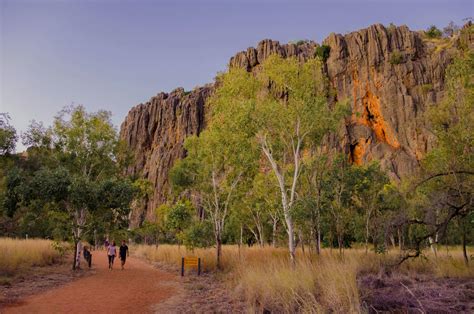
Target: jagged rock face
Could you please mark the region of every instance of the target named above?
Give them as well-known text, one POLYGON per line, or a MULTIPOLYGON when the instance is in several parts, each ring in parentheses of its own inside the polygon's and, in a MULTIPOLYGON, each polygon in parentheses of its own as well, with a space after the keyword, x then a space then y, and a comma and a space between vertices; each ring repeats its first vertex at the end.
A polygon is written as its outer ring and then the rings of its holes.
MULTIPOLYGON (((411 31, 406 26, 386 28, 381 25, 374 25, 366 29, 344 35, 332 34, 322 43, 330 47, 330 54, 325 64, 325 70, 338 100, 350 99, 353 115, 346 122, 343 130, 339 134, 328 139, 330 145, 346 153, 353 163, 362 164, 371 160, 380 160, 383 167, 396 179, 416 169, 419 160, 432 145, 433 140, 423 124, 421 117, 429 104, 439 102, 443 92, 445 69, 452 59, 452 51, 445 49, 437 50, 424 43, 419 34, 411 31)), ((168 174, 176 159, 185 157, 183 142, 187 136, 200 133, 205 126, 205 103, 215 86, 211 84, 186 94, 183 89, 177 89, 169 94, 161 93, 145 104, 140 104, 131 110, 121 127, 121 137, 135 155, 134 164, 126 171, 130 174, 139 175, 151 181, 155 193, 144 203, 135 207, 132 213, 132 227, 140 224, 144 219, 153 220, 155 208, 167 200, 169 193, 168 174)), ((256 47, 238 53, 230 59, 229 67, 242 67, 251 71, 273 53, 284 57, 295 57, 303 62, 313 56, 318 45, 313 42, 281 45, 278 41, 264 40, 256 47)), ((472 44, 471 38, 463 38, 468 44, 472 44)))
POLYGON ((284 58, 288 58, 293 57, 297 58, 301 61, 305 61, 314 55, 315 50, 318 45, 314 42, 310 41, 297 44, 288 44, 280 45, 279 41, 274 41, 269 39, 265 39, 258 44, 257 48, 250 47, 245 51, 240 52, 230 59, 229 66, 232 67, 239 67, 244 68, 250 71, 259 64, 263 63, 264 60, 271 55, 276 54, 284 58))
POLYGON ((419 34, 411 31, 406 26, 386 28, 382 25, 374 25, 368 28, 344 36, 332 34, 323 42, 331 48, 330 55, 326 63, 328 77, 336 91, 338 100, 345 98, 350 99, 353 113, 352 117, 346 124, 346 136, 341 143, 354 163, 361 164, 374 159, 381 161, 382 166, 394 176, 399 177, 411 172, 417 167, 418 161, 432 145, 432 138, 424 126, 422 116, 429 104, 438 102, 442 96, 445 69, 452 59, 452 54, 447 50, 432 52, 423 42, 419 34))
POLYGON ((188 136, 200 133, 205 125, 204 117, 205 101, 213 89, 212 84, 186 93, 181 87, 168 94, 161 93, 154 97, 148 102, 132 108, 121 126, 120 136, 125 142, 134 155, 133 164, 126 170, 129 175, 138 175, 150 181, 155 192, 149 199, 134 206, 131 216, 132 227, 138 225, 145 220, 153 220, 155 208, 166 201, 166 198, 169 194, 168 173, 176 160, 185 156, 185 151, 183 147, 184 139, 188 136))

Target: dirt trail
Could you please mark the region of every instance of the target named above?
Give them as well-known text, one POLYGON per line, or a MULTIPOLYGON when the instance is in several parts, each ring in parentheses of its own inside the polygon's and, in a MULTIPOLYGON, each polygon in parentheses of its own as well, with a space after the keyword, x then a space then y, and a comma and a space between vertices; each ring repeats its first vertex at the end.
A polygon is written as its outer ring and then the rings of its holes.
POLYGON ((86 312, 105 313, 148 313, 153 312, 153 307, 173 295, 176 290, 177 281, 176 276, 159 270, 140 260, 132 257, 127 258, 126 268, 122 271, 120 267, 120 260, 116 259, 113 270, 108 270, 108 263, 105 251, 100 252, 96 251, 93 254, 93 266, 96 270, 96 274, 21 300, 21 303, 1 309, 0 313, 82 313, 86 312))

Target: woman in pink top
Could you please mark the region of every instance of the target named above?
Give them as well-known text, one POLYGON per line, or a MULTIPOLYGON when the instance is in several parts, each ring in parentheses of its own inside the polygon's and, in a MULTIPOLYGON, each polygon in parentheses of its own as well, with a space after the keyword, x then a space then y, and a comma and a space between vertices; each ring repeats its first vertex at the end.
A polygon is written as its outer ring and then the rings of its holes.
POLYGON ((112 270, 113 268, 114 259, 116 254, 116 246, 115 241, 112 241, 112 242, 108 247, 107 251, 109 264, 109 269, 112 270))

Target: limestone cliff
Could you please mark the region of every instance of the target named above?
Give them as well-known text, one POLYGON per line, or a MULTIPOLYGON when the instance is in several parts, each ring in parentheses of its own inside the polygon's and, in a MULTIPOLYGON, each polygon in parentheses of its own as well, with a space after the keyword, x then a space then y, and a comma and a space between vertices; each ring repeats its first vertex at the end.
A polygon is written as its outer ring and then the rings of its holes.
POLYGON ((154 219, 154 209, 165 201, 169 192, 168 173, 176 160, 185 156, 185 151, 183 147, 184 140, 188 135, 198 134, 204 128, 204 108, 205 100, 212 91, 212 86, 208 85, 186 93, 181 87, 169 93, 160 93, 148 102, 132 108, 121 126, 120 137, 127 145, 135 157, 132 164, 126 171, 131 175, 138 175, 150 181, 153 187, 153 193, 150 198, 133 208, 131 220, 134 225, 141 224, 145 219, 150 220, 154 219))
MULTIPOLYGON (((447 44, 441 48, 434 43, 424 40, 421 33, 410 31, 406 26, 386 28, 379 24, 346 35, 332 34, 322 43, 330 47, 330 54, 325 63, 325 70, 336 96, 331 101, 350 99, 353 115, 346 121, 344 129, 330 143, 347 154, 352 162, 359 164, 375 159, 380 160, 382 165, 394 177, 403 176, 417 167, 418 161, 432 145, 432 140, 420 117, 429 104, 439 101, 443 93, 445 69, 454 55, 455 45, 447 44)), ((132 108, 121 127, 121 137, 135 155, 133 165, 126 171, 130 174, 139 175, 151 181, 155 191, 145 205, 134 208, 131 222, 136 225, 146 219, 153 219, 153 209, 165 201, 169 192, 168 173, 175 160, 184 157, 183 141, 188 135, 197 134, 205 127, 205 103, 213 89, 213 84, 186 93, 180 88, 168 94, 160 93, 147 103, 132 108)), ((282 45, 278 41, 264 40, 257 46, 238 53, 230 59, 229 67, 242 67, 251 71, 272 54, 278 54, 283 57, 295 57, 303 62, 314 55, 318 45, 311 41, 282 45)), ((470 36, 467 41, 472 42, 470 36)))
POLYGON ((359 164, 375 159, 380 160, 384 168, 397 177, 402 176, 415 168, 419 160, 431 146, 431 138, 420 117, 430 103, 436 103, 442 97, 444 74, 453 54, 447 49, 435 51, 423 42, 420 34, 409 30, 406 26, 386 28, 382 25, 373 25, 368 28, 345 35, 332 34, 323 42, 332 49, 327 62, 327 73, 339 99, 350 98, 353 115, 346 125, 346 134, 343 146, 354 163, 359 164))

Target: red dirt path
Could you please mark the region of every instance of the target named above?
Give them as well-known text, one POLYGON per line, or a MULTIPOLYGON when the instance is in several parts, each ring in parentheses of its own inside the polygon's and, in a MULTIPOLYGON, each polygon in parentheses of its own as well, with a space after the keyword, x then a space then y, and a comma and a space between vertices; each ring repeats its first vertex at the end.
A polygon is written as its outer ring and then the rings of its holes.
POLYGON ((161 271, 136 258, 128 257, 125 270, 120 270, 120 260, 116 259, 113 270, 108 270, 108 264, 105 252, 94 251, 93 256, 93 266, 96 270, 96 274, 41 293, 21 300, 21 303, 2 309, 0 313, 83 313, 87 312, 104 313, 153 313, 153 306, 165 300, 173 295, 177 281, 174 275, 161 271))

